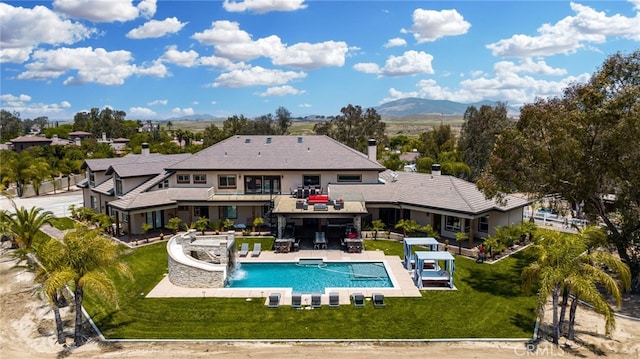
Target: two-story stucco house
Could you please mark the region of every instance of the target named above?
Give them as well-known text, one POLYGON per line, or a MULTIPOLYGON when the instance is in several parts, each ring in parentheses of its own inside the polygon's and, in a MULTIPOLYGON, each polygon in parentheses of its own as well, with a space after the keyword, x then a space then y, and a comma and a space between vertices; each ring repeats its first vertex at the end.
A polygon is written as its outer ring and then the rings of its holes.
POLYGON ((495 227, 521 222, 527 201, 516 197, 507 197, 505 206, 486 199, 474 184, 451 176, 441 175, 437 170, 427 174, 388 171, 376 161, 376 142, 371 142, 366 155, 325 136, 234 136, 194 154, 168 155, 149 154, 146 147, 141 155, 129 155, 122 158, 84 161, 88 179, 84 189, 84 205, 114 216, 118 228, 133 234, 141 232, 143 222, 149 223, 155 228, 163 228, 171 217, 180 217, 184 223, 192 223, 202 216, 212 221, 230 219, 237 225, 250 227, 255 217, 265 217, 280 237, 288 226, 315 231, 335 225, 351 224, 359 230, 364 223, 379 219, 391 227, 400 219, 412 219, 422 225, 430 224, 445 237, 453 238, 457 232, 464 231, 474 238, 483 238, 493 233, 495 227))

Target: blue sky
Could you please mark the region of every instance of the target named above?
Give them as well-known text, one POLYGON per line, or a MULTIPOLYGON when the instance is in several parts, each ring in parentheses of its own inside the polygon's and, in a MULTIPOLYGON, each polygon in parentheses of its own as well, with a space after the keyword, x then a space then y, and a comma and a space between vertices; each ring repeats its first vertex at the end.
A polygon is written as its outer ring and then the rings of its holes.
POLYGON ((221 117, 243 114, 250 117, 273 113, 282 105, 295 116, 336 115, 347 104, 373 107, 392 100, 408 97, 449 100, 466 103, 485 100, 504 101, 513 107, 558 94, 571 82, 584 82, 614 52, 630 53, 640 47, 640 0, 616 1, 357 1, 254 0, 234 1, 96 0, 56 0, 52 2, 14 1, 0 2, 0 25, 1 107, 6 110, 20 112, 22 118, 71 119, 76 112, 107 107, 125 111, 129 119, 163 119, 195 114, 208 114, 221 117))

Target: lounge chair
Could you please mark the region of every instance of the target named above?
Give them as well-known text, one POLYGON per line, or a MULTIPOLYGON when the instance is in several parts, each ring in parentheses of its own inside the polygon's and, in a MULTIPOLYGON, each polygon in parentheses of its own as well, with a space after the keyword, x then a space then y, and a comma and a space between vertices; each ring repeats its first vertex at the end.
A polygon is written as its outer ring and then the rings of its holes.
POLYGON ((278 308, 280 304, 281 293, 273 293, 271 294, 270 294, 268 298, 268 302, 267 306, 270 308, 278 308))
POLYGON ((291 307, 294 308, 298 309, 302 307, 302 299, 300 294, 293 294, 292 296, 291 303, 291 307))
POLYGON ((359 293, 356 293, 352 294, 353 303, 354 307, 365 307, 365 298, 363 294, 359 293))
POLYGON ((329 292, 329 307, 339 307, 340 305, 339 298, 339 294, 335 292, 331 292, 330 294, 329 292))
POLYGON ((380 308, 385 306, 386 305, 384 301, 384 295, 380 293, 374 293, 372 296, 372 300, 374 307, 380 308))
POLYGON ((321 295, 319 294, 312 294, 311 299, 311 307, 314 308, 321 308, 321 295))
POLYGON ((258 257, 260 255, 261 251, 261 243, 255 243, 253 249, 251 256, 254 257, 258 257))
POLYGON ((249 247, 248 243, 242 243, 241 248, 239 252, 239 256, 241 257, 245 257, 247 256, 249 251, 249 247))

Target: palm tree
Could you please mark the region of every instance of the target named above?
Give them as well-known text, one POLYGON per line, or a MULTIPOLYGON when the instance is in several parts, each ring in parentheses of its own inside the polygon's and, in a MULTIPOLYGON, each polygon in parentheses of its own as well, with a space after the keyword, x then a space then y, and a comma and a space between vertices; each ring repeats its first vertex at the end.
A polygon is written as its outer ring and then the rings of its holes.
POLYGON ((381 219, 377 219, 377 220, 372 221, 371 226, 372 224, 372 229, 374 232, 374 240, 378 240, 377 239, 378 232, 384 230, 385 226, 385 225, 381 219))
POLYGON ((571 242, 571 237, 563 235, 558 232, 552 232, 543 240, 533 246, 538 255, 538 259, 523 269, 522 273, 523 283, 526 290, 531 289, 536 283, 538 287, 537 302, 537 312, 538 318, 542 321, 544 314, 546 304, 550 295, 552 298, 552 308, 553 312, 552 327, 552 340, 554 344, 558 344, 560 335, 558 305, 563 283, 567 272, 566 266, 576 255, 571 242))
POLYGON ((416 231, 420 229, 421 226, 414 220, 400 219, 396 224, 394 228, 402 230, 405 237, 406 237, 408 233, 411 233, 416 231))
MULTIPOLYGON (((630 269, 617 257, 605 251, 597 249, 606 243, 607 237, 603 230, 597 226, 591 226, 583 229, 577 236, 577 245, 583 250, 581 255, 575 258, 570 267, 571 272, 565 280, 565 292, 573 294, 569 315, 569 325, 567 338, 571 340, 575 339, 575 319, 579 298, 593 305, 596 311, 605 317, 605 332, 608 337, 615 327, 615 318, 613 310, 606 300, 598 285, 607 293, 611 295, 619 306, 621 302, 621 296, 622 290, 629 290, 631 283, 630 269)), ((566 308, 566 301, 562 304, 566 308)))
POLYGON ((54 217, 52 212, 43 210, 42 208, 34 207, 28 210, 24 207, 16 208, 14 213, 9 214, 7 226, 9 231, 13 236, 18 245, 23 252, 31 250, 35 238, 41 227, 46 224, 49 224, 54 217))
POLYGON ((121 274, 131 276, 128 266, 118 260, 121 248, 106 237, 102 236, 98 230, 89 228, 83 224, 78 224, 75 230, 67 233, 61 241, 49 241, 46 252, 41 252, 41 259, 50 270, 46 280, 49 292, 55 292, 55 288, 59 289, 70 283, 74 291, 75 313, 74 345, 79 346, 83 344, 83 318, 82 307, 85 288, 102 298, 117 305, 117 291, 114 283, 107 275, 106 270, 112 269, 121 274))

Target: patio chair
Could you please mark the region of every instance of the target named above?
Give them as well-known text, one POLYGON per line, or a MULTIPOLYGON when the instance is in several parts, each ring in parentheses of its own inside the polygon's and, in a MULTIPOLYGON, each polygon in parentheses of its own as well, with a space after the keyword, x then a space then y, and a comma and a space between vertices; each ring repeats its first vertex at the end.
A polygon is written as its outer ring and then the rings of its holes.
POLYGON ((384 296, 383 294, 379 293, 374 293, 372 296, 372 300, 374 307, 379 308, 385 307, 384 296))
POLYGON ((292 294, 291 307, 293 308, 300 309, 302 306, 302 299, 300 294, 292 294))
POLYGON ((258 257, 260 255, 261 251, 261 243, 255 243, 254 246, 251 256, 254 257, 258 257))
POLYGON ((281 295, 280 293, 271 293, 268 298, 268 302, 267 306, 270 308, 279 308, 281 295))
POLYGON ((340 306, 339 297, 339 293, 335 292, 331 292, 330 294, 329 292, 329 307, 338 307, 340 306))
POLYGON ((363 294, 359 293, 354 293, 353 295, 352 293, 352 298, 354 307, 365 307, 365 298, 363 294))
POLYGON ((241 248, 239 252, 239 256, 241 257, 245 257, 247 256, 249 251, 249 247, 248 243, 242 243, 241 248))
POLYGON ((319 294, 312 294, 311 299, 311 307, 314 308, 321 308, 321 295, 319 294))

